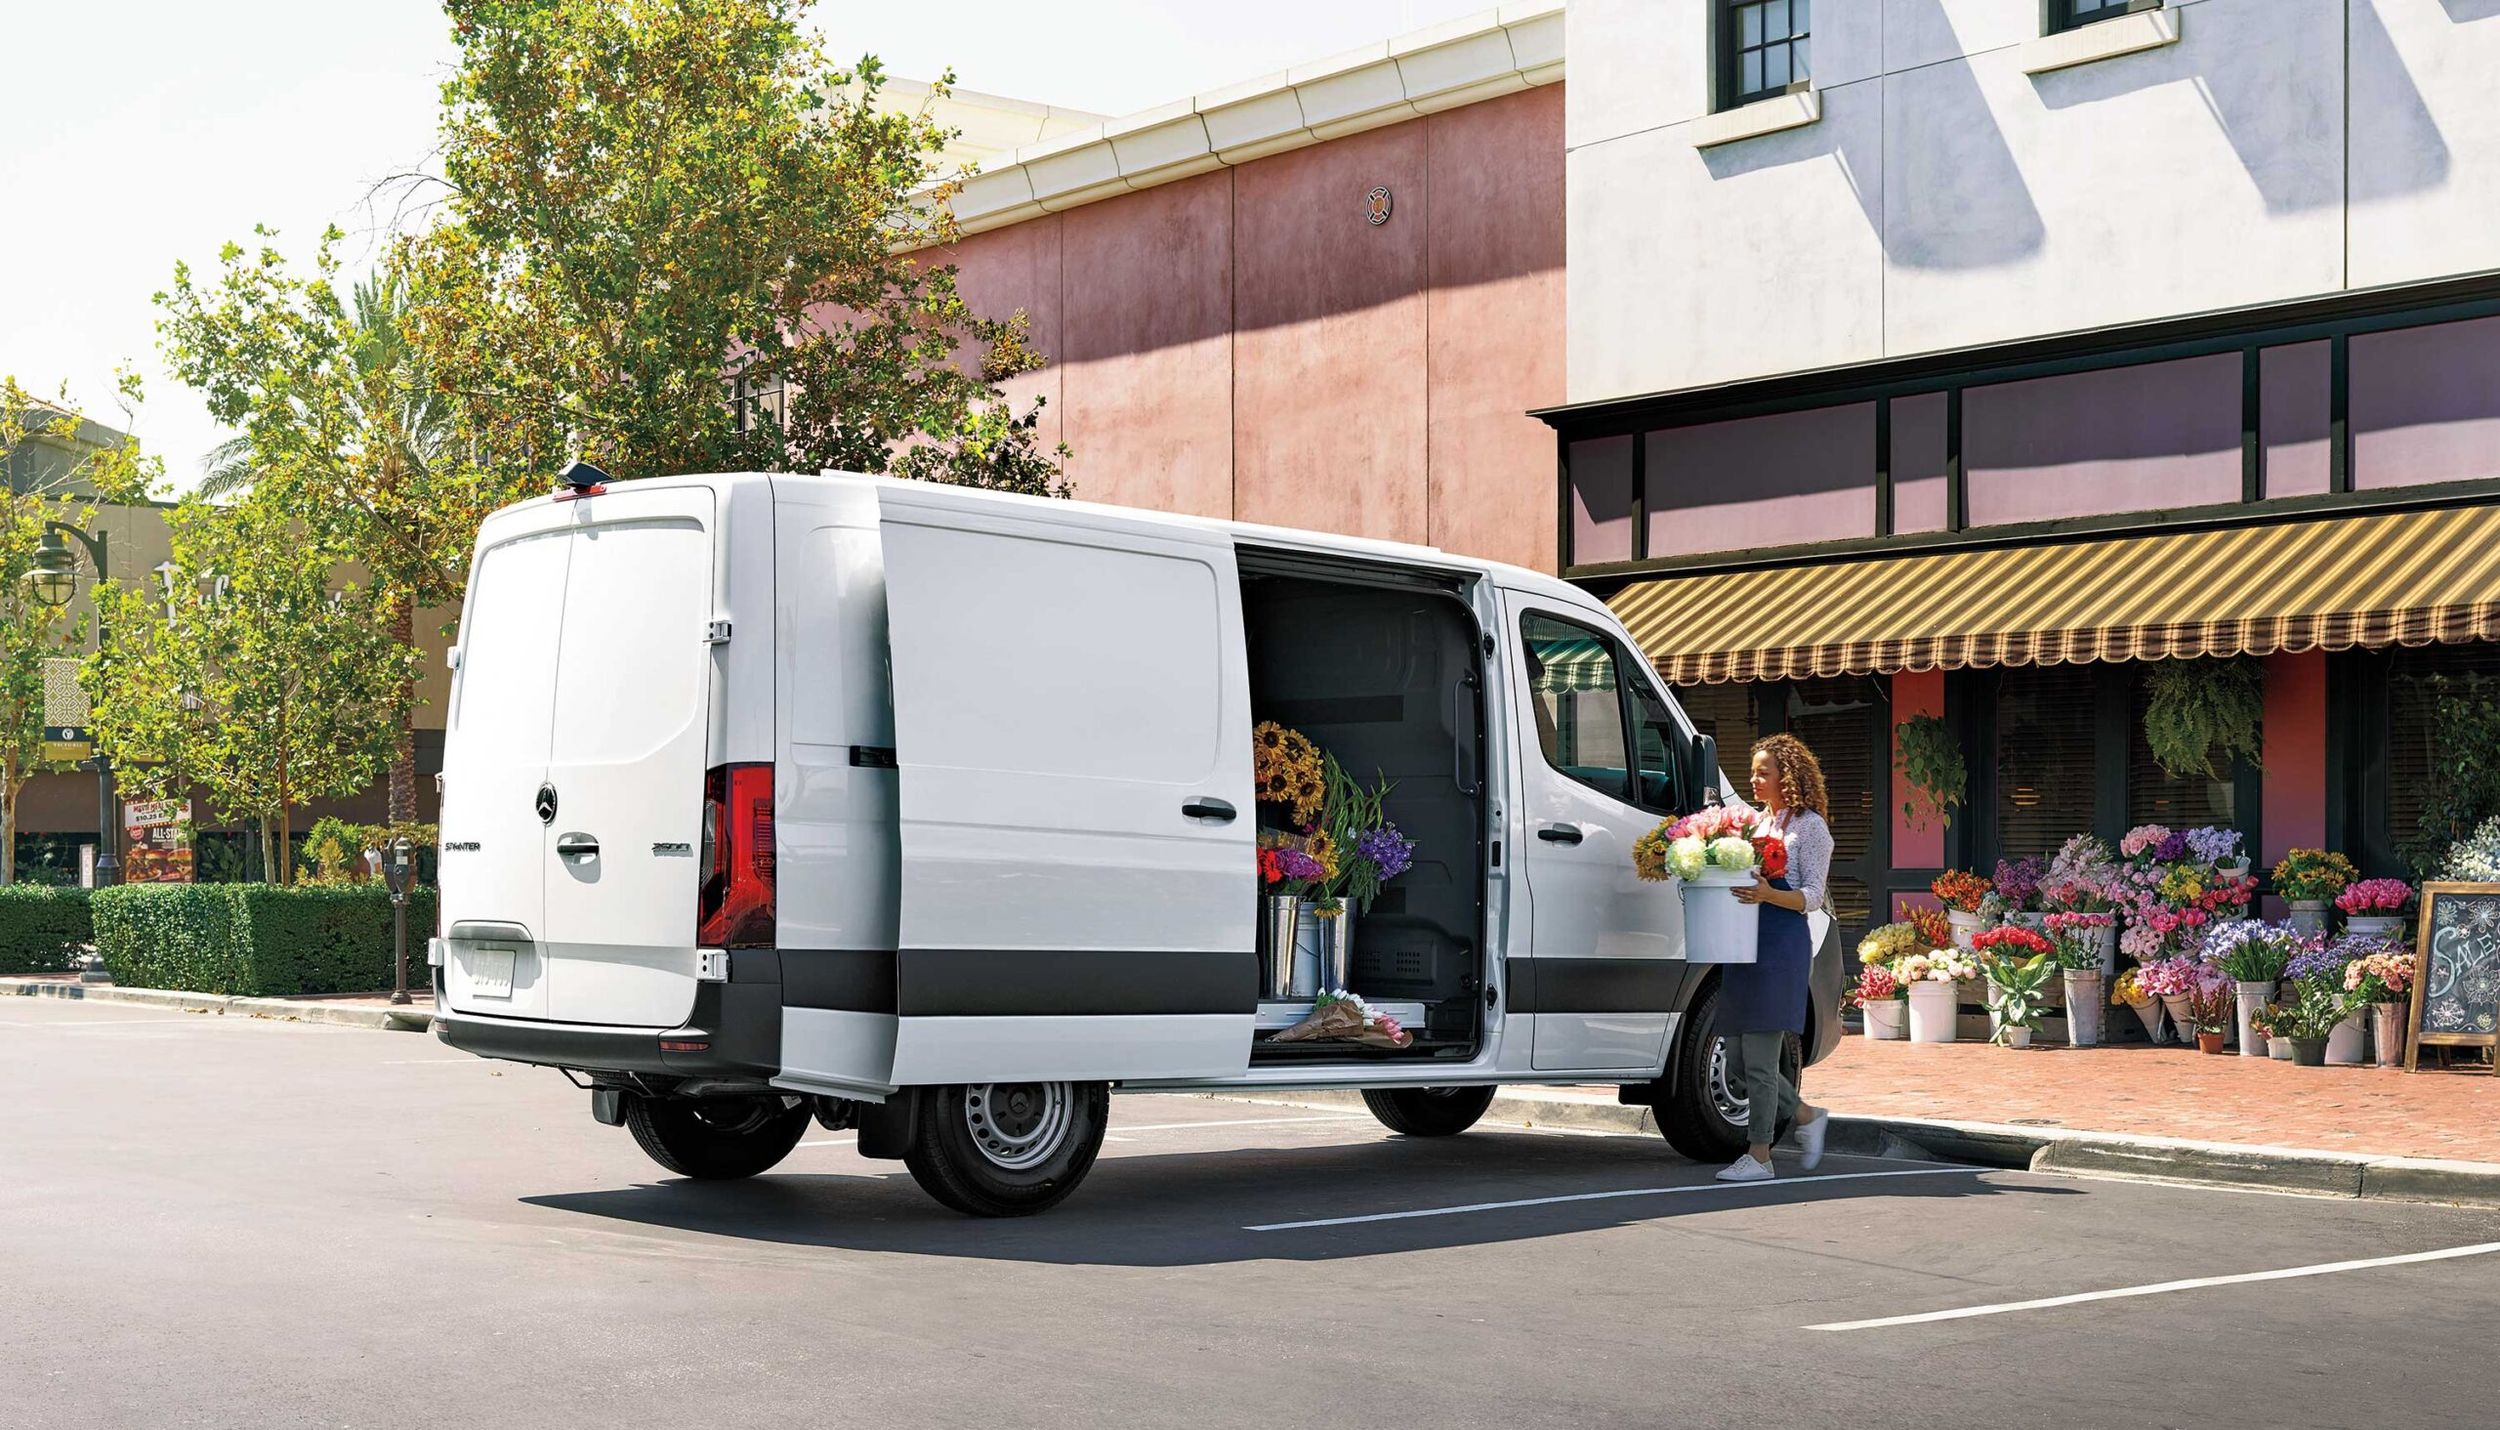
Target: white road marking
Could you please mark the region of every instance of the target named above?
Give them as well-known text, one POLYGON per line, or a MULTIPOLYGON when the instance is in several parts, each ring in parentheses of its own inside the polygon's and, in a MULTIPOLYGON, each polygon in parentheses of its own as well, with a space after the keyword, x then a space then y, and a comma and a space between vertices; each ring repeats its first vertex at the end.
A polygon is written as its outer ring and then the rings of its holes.
POLYGON ((1848 1322, 1811 1325, 1804 1329, 1822 1331, 1850 1331, 1929 1323, 2256 1282, 2291 1279, 2382 1267, 2414 1264, 2500 1253, 2500 1241, 2424 1252, 2230 1275, 2189 1279, 2021 1301, 1848 1322))
POLYGON ((89 1020, 76 1022, 48 1022, 37 1020, 0 1020, 0 1024, 17 1027, 38 1028, 55 1031, 88 1031, 129 1027, 183 1023, 195 1023, 213 1015, 198 1014, 169 1018, 121 1018, 89 1020))
MULTIPOLYGON (((1118 1125, 1104 1137, 1107 1142, 1132 1140, 1127 1134, 1180 1130, 1289 1124, 1358 1122, 1370 1122, 1368 1115, 1350 1114, 1342 1115, 1219 1120, 1134 1126, 1118 1125)), ((856 1136, 801 1142, 800 1147, 831 1147, 856 1145, 856 1136)))
POLYGON ((399 1065, 437 1065, 482 1066, 494 1060, 475 1057, 449 1058, 433 1057, 434 1058, 383 1060, 382 1065, 388 1066, 399 1065))
POLYGON ((1728 1183, 1711 1182, 1695 1185, 1645 1188, 1563 1195, 1353 1216, 1248 1226, 1242 1229, 1254 1232, 1282 1231, 1467 1214, 1509 1209, 1626 1198, 1756 1190, 1884 1178, 1948 1175, 1977 1175, 1993 1169, 1974 1167, 1932 1167, 1915 1169, 1784 1177, 1762 1182, 1728 1183))

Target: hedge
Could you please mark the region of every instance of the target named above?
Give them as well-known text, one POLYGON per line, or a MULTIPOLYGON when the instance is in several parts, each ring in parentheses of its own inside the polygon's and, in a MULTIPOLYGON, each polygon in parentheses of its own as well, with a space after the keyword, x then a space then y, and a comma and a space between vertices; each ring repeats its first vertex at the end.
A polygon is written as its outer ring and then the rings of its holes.
MULTIPOLYGON (((249 996, 373 992, 393 985, 392 909, 380 885, 121 885, 93 895, 95 943, 116 984, 249 996)), ((411 985, 424 983, 424 942, 436 923, 436 891, 421 887, 411 896, 408 912, 411 985)))
POLYGON ((69 971, 74 955, 94 941, 88 889, 11 883, 0 887, 0 976, 69 971))

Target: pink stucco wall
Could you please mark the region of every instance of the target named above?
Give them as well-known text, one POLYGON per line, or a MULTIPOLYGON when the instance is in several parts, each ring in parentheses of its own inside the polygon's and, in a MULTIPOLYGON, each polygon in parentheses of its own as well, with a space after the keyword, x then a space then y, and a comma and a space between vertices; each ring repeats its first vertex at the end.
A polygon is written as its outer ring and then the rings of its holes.
POLYGON ((2279 653, 2265 657, 2263 679, 2264 703, 2262 727, 2261 846, 2256 856, 2268 868, 2293 847, 2326 848, 2327 655, 2319 650, 2299 653, 2279 653))
POLYGON ((1046 397, 1045 435, 1068 441, 1077 495, 1098 500, 1418 542, 1554 570, 1555 461, 1552 433, 1525 411, 1564 400, 1563 92, 1553 85, 1337 140, 966 238, 949 254, 968 302, 989 316, 1024 309, 1051 367, 1019 381, 1018 394, 1046 397), (1365 195, 1378 185, 1394 194, 1390 221, 1369 225, 1365 195))
POLYGON ((1890 783, 1892 824, 1891 861, 1894 868, 1940 868, 1944 862, 1945 824, 1932 816, 1914 825, 1904 807, 1920 799, 1898 772, 1898 724, 1919 715, 1943 715, 1945 676, 1941 669, 1921 672, 1902 671, 1891 675, 1891 716, 1897 730, 1893 738, 1895 773, 1890 783))

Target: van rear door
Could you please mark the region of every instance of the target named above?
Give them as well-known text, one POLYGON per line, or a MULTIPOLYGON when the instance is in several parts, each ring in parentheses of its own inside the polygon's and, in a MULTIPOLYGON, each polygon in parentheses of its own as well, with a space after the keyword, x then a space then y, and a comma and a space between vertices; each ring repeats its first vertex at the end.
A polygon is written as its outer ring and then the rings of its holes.
POLYGON ((1234 552, 1225 534, 1089 511, 1046 512, 891 484, 879 487, 896 730, 902 862, 894 1082, 899 1085, 1010 1080, 1222 1076, 1245 1071, 1256 1007, 1254 824, 1247 663, 1234 552))

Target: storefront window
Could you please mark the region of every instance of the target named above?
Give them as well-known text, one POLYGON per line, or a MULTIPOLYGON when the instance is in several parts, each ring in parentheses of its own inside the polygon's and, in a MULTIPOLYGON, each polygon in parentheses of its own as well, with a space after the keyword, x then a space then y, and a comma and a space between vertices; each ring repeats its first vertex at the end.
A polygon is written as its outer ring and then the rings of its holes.
POLYGON ((2354 335, 2350 340, 2349 411, 2353 445, 2353 487, 2360 490, 2500 476, 2500 389, 2491 376, 2500 366, 2500 318, 2485 318, 2416 328, 2354 335))
POLYGON ((1893 530, 1897 535, 1945 530, 1949 523, 1947 394, 1938 392, 1894 399, 1890 406, 1890 472, 1894 487, 1893 530))
POLYGON ((1888 818, 1889 806, 1876 798, 1879 785, 1889 788, 1889 767, 1876 759, 1886 733, 1889 704, 1875 678, 1835 677, 1798 682, 1788 687, 1786 728, 1813 749, 1824 771, 1829 799, 1828 822, 1834 838, 1833 868, 1828 881, 1829 900, 1846 949, 1867 929, 1875 905, 1873 882, 1882 873, 1872 866, 1878 816, 1888 818))
POLYGON ((1969 525, 1978 526, 2237 502, 2243 493, 2241 445, 2243 358, 2235 352, 1967 388, 1963 397, 1962 433, 1969 525))
POLYGON ((1632 511, 1634 491, 1633 436, 1625 435, 1570 443, 1567 456, 1572 498, 1572 545, 1568 561, 1576 566, 1631 559, 1634 555, 1632 511))
POLYGON ((2427 853, 2422 821, 2439 765, 2453 756, 2441 737, 2441 705, 2449 700, 2473 696, 2500 697, 2500 645, 2440 645, 2395 651, 2389 659, 2386 696, 2388 702, 2386 812, 2388 845, 2401 854, 2427 853))
POLYGON ((1661 430, 1648 434, 1645 479, 1649 555, 1656 557, 1874 536, 1876 509, 1875 406, 1863 403, 1661 430))
POLYGON ((2052 855, 2071 835, 2093 829, 2095 818, 2095 669, 2084 665, 2009 668, 2002 673, 1997 696, 1996 740, 1999 846, 2004 858, 2052 855))
POLYGON ((2260 397, 2259 432, 2262 443, 2262 494, 2269 498, 2327 493, 2331 484, 2332 344, 2327 340, 2266 349, 2260 353, 2260 397))
POLYGON ((1720 764, 1742 788, 1749 749, 1758 735, 1753 703, 1756 685, 1729 682, 1676 686, 1673 695, 1698 734, 1708 736, 1716 742, 1720 764))
POLYGON ((2131 671, 2128 731, 2128 819, 2129 827, 2151 823, 2182 830, 2210 825, 2233 827, 2236 823, 2235 785, 2230 768, 2222 769, 2220 779, 2194 773, 2175 778, 2165 772, 2152 755, 2145 734, 2147 695, 2140 671, 2131 671))

